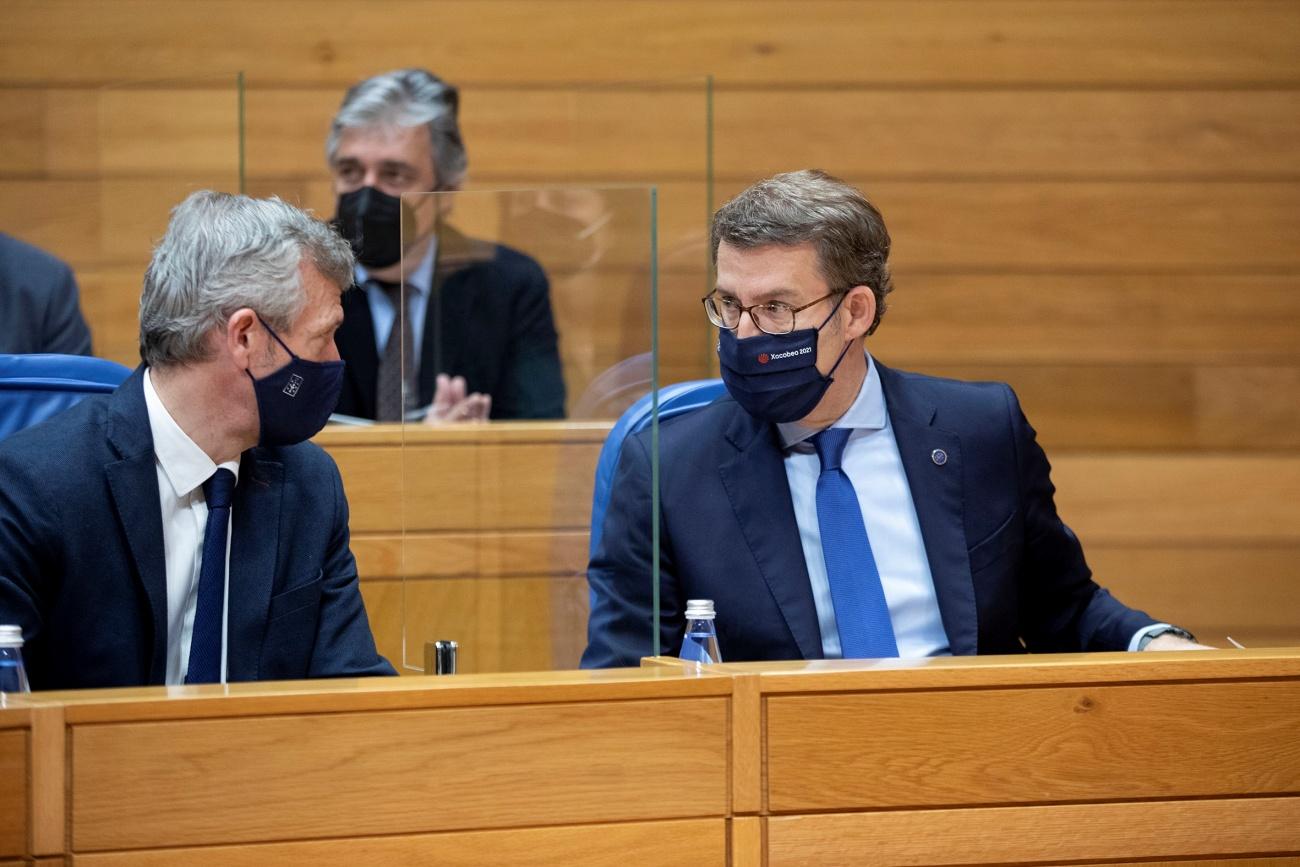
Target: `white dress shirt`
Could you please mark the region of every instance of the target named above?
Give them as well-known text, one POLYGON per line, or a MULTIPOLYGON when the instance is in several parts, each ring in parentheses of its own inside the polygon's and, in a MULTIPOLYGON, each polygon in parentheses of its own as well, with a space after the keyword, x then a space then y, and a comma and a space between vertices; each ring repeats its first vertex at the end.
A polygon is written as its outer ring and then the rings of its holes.
MULTIPOLYGON (((840 465, 852 483, 858 499, 886 599, 899 653, 903 658, 950 654, 950 650, 914 503, 888 414, 878 372, 869 354, 867 374, 855 403, 831 427, 852 429, 840 465)), ((778 425, 787 453, 784 462, 821 632, 824 657, 839 659, 842 655, 828 575, 822 552, 816 504, 816 488, 821 463, 811 443, 805 441, 818 432, 795 423, 778 425)))
MULTIPOLYGON (((410 291, 407 303, 412 321, 413 351, 412 356, 418 368, 428 301, 431 289, 433 267, 437 243, 435 239, 430 241, 428 250, 416 268, 408 273, 405 282, 410 291)), ((366 269, 357 264, 355 271, 356 284, 364 288, 373 322, 376 349, 381 358, 399 313, 389 294, 379 287, 367 284, 371 277, 366 269)))
MULTIPOLYGON (((165 682, 169 685, 183 684, 188 668, 206 523, 208 512, 202 486, 219 468, 179 426, 163 404, 151 382, 150 371, 146 369, 143 379, 144 395, 153 439, 161 509, 166 579, 167 617, 167 653, 165 682)), ((230 530, 228 524, 225 560, 226 581, 223 591, 221 682, 226 680, 230 530)), ((239 464, 237 460, 220 464, 238 477, 239 464)))

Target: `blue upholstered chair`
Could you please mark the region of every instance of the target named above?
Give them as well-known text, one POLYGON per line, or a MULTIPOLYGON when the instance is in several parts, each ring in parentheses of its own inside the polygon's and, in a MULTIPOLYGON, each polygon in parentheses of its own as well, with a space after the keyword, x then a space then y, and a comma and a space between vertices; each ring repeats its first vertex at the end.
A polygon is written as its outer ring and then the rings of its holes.
POLYGON ((132 369, 112 361, 84 356, 48 354, 10 355, 0 354, 0 441, 17 431, 42 421, 74 405, 88 395, 111 392, 130 375, 132 369))
MULTIPOLYGON (((625 411, 608 434, 598 459, 594 485, 589 556, 594 552, 601 537, 605 512, 610 499, 612 485, 624 440, 629 436, 649 426, 652 415, 652 395, 648 394, 638 400, 625 411)), ((707 405, 726 392, 721 379, 710 379, 674 383, 659 389, 659 417, 662 421, 707 405)))

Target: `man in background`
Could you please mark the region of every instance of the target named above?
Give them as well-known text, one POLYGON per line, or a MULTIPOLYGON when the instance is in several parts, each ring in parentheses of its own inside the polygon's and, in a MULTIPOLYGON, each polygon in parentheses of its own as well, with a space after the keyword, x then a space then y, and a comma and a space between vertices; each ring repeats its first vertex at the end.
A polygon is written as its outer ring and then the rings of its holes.
MULTIPOLYGON (((759 182, 722 207, 713 218, 711 245, 717 272, 716 288, 704 300, 705 313, 718 331, 721 374, 729 396, 659 425, 661 652, 672 654, 681 646, 687 599, 712 599, 723 661, 954 655, 1195 648, 1191 634, 1123 605, 1093 581, 1078 540, 1057 514, 1047 460, 1010 387, 1000 383, 967 383, 893 370, 873 359, 865 342, 880 323, 891 289, 890 238, 879 212, 858 190, 819 171, 800 171, 759 182)), ((648 430, 625 441, 601 538, 588 570, 594 597, 584 667, 634 665, 652 650, 651 460, 648 430)))
POLYGON ((408 220, 403 240, 402 194, 455 191, 464 183, 468 161, 458 122, 458 90, 423 69, 405 69, 368 78, 349 89, 331 125, 326 151, 338 200, 335 221, 356 252, 355 291, 344 296, 345 321, 337 336, 340 354, 349 364, 337 412, 386 422, 426 413, 430 422, 563 417, 565 395, 547 278, 536 261, 510 248, 466 237, 441 222, 449 203, 426 198, 418 207, 428 220, 408 220))
POLYGON ((47 353, 90 355, 92 351, 90 332, 79 306, 78 288, 72 272, 67 264, 38 248, 0 232, 0 354, 47 353))
POLYGON ((203 191, 179 204, 145 274, 140 311, 141 367, 111 395, 94 396, 0 444, 0 622, 22 626, 29 677, 34 689, 224 682, 394 673, 374 647, 349 546, 348 508, 337 466, 327 454, 306 440, 320 430, 337 402, 343 372, 333 338, 342 318, 340 294, 351 283, 353 262, 349 245, 329 227, 285 203, 203 191))

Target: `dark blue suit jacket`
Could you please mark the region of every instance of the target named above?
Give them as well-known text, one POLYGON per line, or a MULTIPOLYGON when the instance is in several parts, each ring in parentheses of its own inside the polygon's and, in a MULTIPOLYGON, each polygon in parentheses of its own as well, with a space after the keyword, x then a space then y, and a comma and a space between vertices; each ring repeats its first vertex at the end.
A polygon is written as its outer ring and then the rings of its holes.
POLYGON ((79 306, 78 288, 70 267, 49 253, 0 232, 0 354, 51 353, 91 355, 91 335, 79 306))
MULTIPOLYGON (((20 623, 27 641, 23 653, 33 689, 48 689, 163 684, 166 660, 166 581, 159 488, 140 368, 113 394, 88 398, 70 410, 0 442, 0 623, 20 623)), ((283 448, 254 448, 245 453, 233 501, 229 591, 228 681, 392 674, 394 669, 377 653, 359 590, 355 561, 349 549, 348 508, 337 467, 321 449, 311 443, 283 448)))
MULTIPOLYGON (((919 520, 945 630, 954 655, 1125 649, 1135 631, 1156 621, 1126 607, 1093 582, 1076 537, 1056 514, 1048 463, 1009 386, 995 383, 965 383, 894 371, 877 363, 886 403, 919 520), (936 448, 949 456, 941 467, 931 459, 936 448)), ((707 407, 661 424, 661 652, 675 655, 683 637, 685 600, 692 597, 715 600, 721 656, 727 661, 822 658, 821 636, 775 425, 757 421, 727 396, 707 407)), ((652 611, 649 430, 625 441, 599 548, 587 571, 594 595, 584 667, 632 665, 652 651, 652 611)))
MULTIPOLYGON (((426 406, 433 401, 437 373, 464 376, 468 392, 481 392, 492 396, 491 419, 561 418, 564 414, 565 392, 547 277, 537 262, 514 249, 465 236, 447 227, 439 234, 439 246, 426 313, 418 372, 419 405, 426 406)), ((336 334, 336 345, 347 366, 337 412, 367 418, 376 418, 379 358, 366 291, 356 288, 343 295, 344 322, 336 334)))

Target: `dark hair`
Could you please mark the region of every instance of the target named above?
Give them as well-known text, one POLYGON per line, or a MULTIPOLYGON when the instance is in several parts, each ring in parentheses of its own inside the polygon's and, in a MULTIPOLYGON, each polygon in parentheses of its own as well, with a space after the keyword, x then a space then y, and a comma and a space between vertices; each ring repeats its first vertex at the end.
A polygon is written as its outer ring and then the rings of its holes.
POLYGON ((753 248, 771 245, 790 246, 813 243, 822 273, 831 290, 866 285, 872 290, 876 303, 875 317, 867 333, 873 333, 886 309, 886 297, 893 289, 888 263, 891 240, 880 213, 857 189, 819 169, 780 174, 752 185, 723 206, 714 214, 711 229, 711 255, 715 266, 720 242, 739 248, 753 248))

